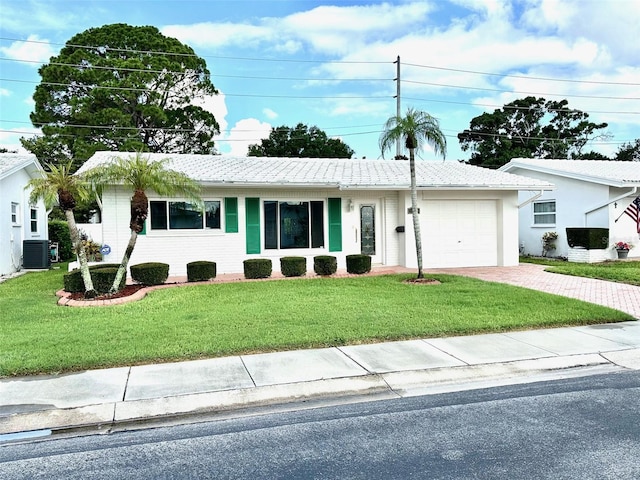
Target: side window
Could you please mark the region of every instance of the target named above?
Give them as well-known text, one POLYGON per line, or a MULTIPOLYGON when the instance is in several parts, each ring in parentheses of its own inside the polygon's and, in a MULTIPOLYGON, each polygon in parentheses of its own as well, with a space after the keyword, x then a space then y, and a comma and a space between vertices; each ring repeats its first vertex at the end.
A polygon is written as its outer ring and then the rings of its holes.
POLYGON ((19 204, 15 202, 11 202, 11 222, 13 225, 17 225, 21 222, 19 222, 20 215, 19 208, 19 204))
POLYGON ((37 208, 31 207, 30 210, 30 232, 36 234, 34 233, 38 233, 38 212, 37 208))
POLYGON ((541 201, 539 202, 533 202, 533 225, 556 225, 556 201, 541 201))

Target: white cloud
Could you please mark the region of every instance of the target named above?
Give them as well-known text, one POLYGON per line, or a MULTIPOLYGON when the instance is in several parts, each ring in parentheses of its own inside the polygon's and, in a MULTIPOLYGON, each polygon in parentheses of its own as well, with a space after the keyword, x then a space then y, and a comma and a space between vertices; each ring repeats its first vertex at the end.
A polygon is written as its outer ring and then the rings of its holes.
POLYGON ((27 41, 15 41, 8 47, 0 47, 0 52, 4 55, 15 60, 27 62, 26 64, 38 69, 42 63, 46 62, 57 53, 52 47, 47 40, 44 40, 33 34, 28 37, 27 41))
POLYGON ((0 88, 0 96, 7 96, 5 97, 11 96, 11 91, 7 89, 3 88, 0 88))
POLYGON ((0 131, 0 147, 5 148, 10 151, 16 151, 19 153, 30 153, 25 149, 23 148, 20 142, 21 137, 29 138, 41 134, 41 130, 30 127, 25 128, 17 128, 4 130, 0 131))
POLYGON ((277 118, 278 117, 278 113, 269 108, 264 108, 262 111, 262 112, 268 119, 272 120, 277 118))
POLYGON ((254 23, 206 22, 189 25, 166 25, 161 30, 163 34, 176 38, 183 42, 197 47, 220 48, 230 46, 246 48, 268 47, 278 52, 295 53, 307 46, 311 50, 332 55, 345 55, 357 45, 361 47, 374 40, 389 39, 404 31, 408 31, 425 19, 432 8, 429 2, 411 2, 398 5, 386 3, 360 6, 321 6, 280 18, 274 17, 257 18, 254 23))
POLYGON ((220 143, 224 143, 224 151, 221 145, 221 151, 227 154, 239 156, 246 156, 250 144, 259 144, 261 139, 268 138, 273 126, 254 118, 246 118, 239 120, 220 143))

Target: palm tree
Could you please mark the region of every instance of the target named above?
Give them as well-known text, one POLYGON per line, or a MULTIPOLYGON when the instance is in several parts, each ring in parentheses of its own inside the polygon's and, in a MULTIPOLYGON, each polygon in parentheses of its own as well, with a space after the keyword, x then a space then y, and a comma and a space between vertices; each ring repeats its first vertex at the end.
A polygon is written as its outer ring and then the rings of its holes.
POLYGON ((30 201, 35 203, 42 198, 48 210, 57 203, 63 211, 69 226, 70 236, 73 248, 77 254, 79 261, 81 273, 85 289, 85 298, 94 298, 97 294, 94 288, 88 265, 86 253, 78 231, 73 212, 76 205, 76 200, 87 200, 90 196, 90 188, 82 178, 71 174, 72 163, 58 165, 50 164, 45 164, 44 177, 31 179, 28 183, 26 188, 31 188, 30 201))
POLYGON ((116 157, 113 162, 107 165, 95 167, 85 173, 85 177, 100 189, 105 186, 120 184, 132 189, 130 225, 131 235, 113 284, 109 293, 116 293, 119 289, 120 282, 126 273, 128 264, 134 249, 138 234, 143 230, 148 214, 149 205, 146 190, 152 190, 163 196, 171 196, 180 195, 188 198, 196 203, 201 205, 200 188, 199 184, 182 173, 166 168, 167 159, 153 161, 139 153, 126 159, 116 157))
POLYGON ((421 232, 417 204, 417 195, 415 165, 415 150, 423 147, 425 143, 432 147, 436 155, 442 155, 444 160, 446 153, 446 138, 440 129, 438 120, 426 112, 409 108, 404 116, 393 116, 388 119, 379 140, 379 145, 383 155, 395 146, 398 141, 404 141, 404 145, 409 152, 409 160, 411 184, 411 206, 415 238, 418 267, 418 279, 423 279, 421 232))

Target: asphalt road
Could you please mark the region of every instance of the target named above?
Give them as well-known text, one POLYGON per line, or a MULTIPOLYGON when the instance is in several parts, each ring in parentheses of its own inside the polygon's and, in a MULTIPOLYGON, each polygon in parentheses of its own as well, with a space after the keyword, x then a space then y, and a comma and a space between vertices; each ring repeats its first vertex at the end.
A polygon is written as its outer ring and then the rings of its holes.
POLYGON ((633 371, 487 389, 267 414, 126 432, 0 445, 0 478, 5 479, 312 479, 588 479, 639 479, 640 472, 640 371, 633 371))

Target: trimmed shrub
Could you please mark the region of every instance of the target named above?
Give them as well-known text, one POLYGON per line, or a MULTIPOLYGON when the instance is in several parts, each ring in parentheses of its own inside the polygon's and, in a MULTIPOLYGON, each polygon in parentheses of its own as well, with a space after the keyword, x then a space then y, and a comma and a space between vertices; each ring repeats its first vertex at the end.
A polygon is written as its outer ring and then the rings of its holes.
POLYGON ((354 254, 352 255, 347 255, 346 260, 347 272, 353 274, 362 274, 370 272, 371 268, 371 258, 369 255, 359 254, 354 254))
MULTIPOLYGON (((107 293, 110 289, 113 283, 119 264, 101 264, 90 266, 89 268, 95 290, 100 294, 107 293)), ((63 279, 64 291, 72 293, 80 293, 85 291, 83 279, 79 268, 71 271, 63 275, 63 279)), ((126 276, 123 276, 120 286, 120 289, 124 288, 126 281, 126 276)))
POLYGON ((317 275, 326 276, 336 273, 337 269, 337 260, 335 256, 322 255, 314 257, 314 271, 317 275))
POLYGON ((72 246, 68 223, 62 220, 52 220, 48 222, 48 235, 50 242, 58 242, 58 253, 60 261, 64 261, 69 260, 75 257, 72 246))
POLYGON ((593 249, 607 249, 609 245, 609 228, 603 228, 587 227, 585 228, 566 228, 567 240, 570 247, 582 247, 588 250, 593 249))
POLYGON ((286 257, 281 257, 280 259, 281 273, 286 277, 293 277, 304 276, 306 273, 306 257, 290 256, 286 257))
POLYGON ((272 263, 270 259, 248 259, 243 262, 244 270, 244 274, 245 278, 250 279, 254 279, 267 278, 271 276, 272 270, 272 263))
POLYGON ((209 261, 195 261, 187 264, 187 278, 188 282, 206 281, 215 278, 217 273, 216 268, 216 263, 209 261))
POLYGON ((169 264, 158 262, 148 262, 130 266, 130 270, 132 279, 140 284, 149 286, 162 284, 167 280, 169 271, 169 264))

